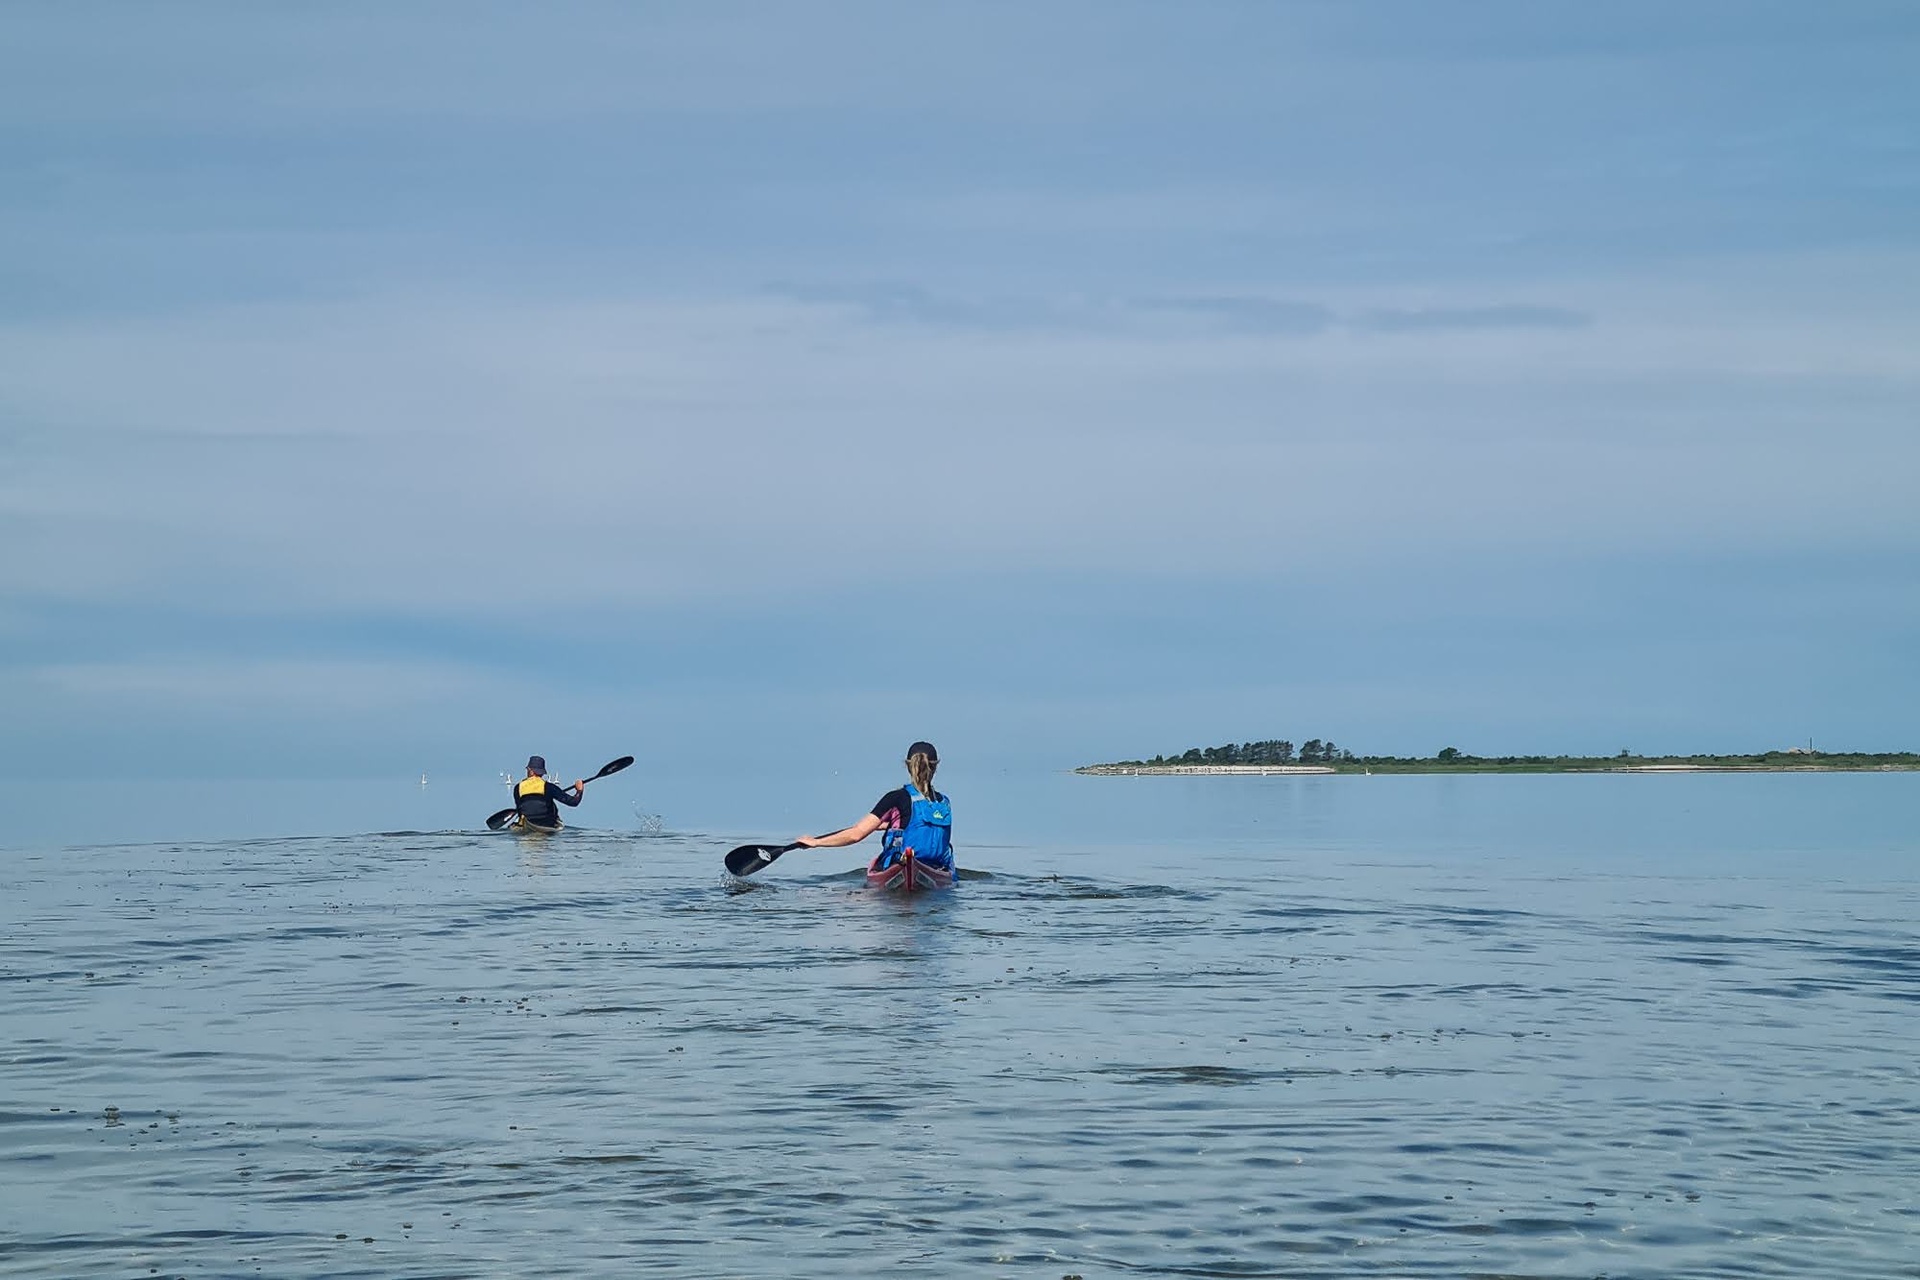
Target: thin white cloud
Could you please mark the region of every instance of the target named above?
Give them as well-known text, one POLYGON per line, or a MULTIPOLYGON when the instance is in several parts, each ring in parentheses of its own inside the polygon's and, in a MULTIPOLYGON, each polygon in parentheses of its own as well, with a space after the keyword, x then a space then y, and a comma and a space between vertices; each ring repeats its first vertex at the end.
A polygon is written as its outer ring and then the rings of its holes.
POLYGON ((18 669, 11 676, 17 686, 65 700, 88 711, 117 709, 132 715, 191 708, 195 715, 260 714, 346 719, 394 712, 499 692, 500 674, 443 662, 258 659, 190 659, 53 663, 18 669))
MULTIPOLYGON (((15 326, 0 341, 0 404, 17 425, 0 511, 27 551, 0 565, 0 590, 85 598, 189 596, 234 607, 482 610, 512 593, 516 563, 531 558, 542 598, 625 606, 683 596, 750 595, 773 583, 854 582, 898 556, 910 522, 915 546, 962 569, 1045 566, 1260 567, 1497 545, 1520 529, 1533 546, 1712 544, 1910 540, 1910 481, 1920 462, 1907 411, 1920 378, 1920 306, 1879 297, 1862 321, 1813 272, 1786 291, 1733 296, 1685 280, 1562 284, 1526 305, 1601 317, 1593 326, 1451 324, 1383 335, 1341 325, 1311 334, 1127 326, 1002 330, 873 323, 836 305, 770 298, 545 304, 470 296, 455 304, 382 299, 15 326), (938 478, 932 518, 909 521, 899 507, 902 477, 929 464, 938 478)), ((1477 314, 1471 294, 1373 289, 1326 294, 1328 314, 1477 314)), ((1920 278, 1909 260, 1885 258, 1881 278, 1920 278)))

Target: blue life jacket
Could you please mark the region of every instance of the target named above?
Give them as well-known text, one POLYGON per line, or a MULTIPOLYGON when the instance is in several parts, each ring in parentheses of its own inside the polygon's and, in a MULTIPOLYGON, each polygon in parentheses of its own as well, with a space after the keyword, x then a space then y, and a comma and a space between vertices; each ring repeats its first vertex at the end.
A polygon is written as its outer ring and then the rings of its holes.
POLYGON ((905 850, 912 850, 918 862, 946 870, 953 866, 951 805, 948 798, 937 793, 932 799, 922 795, 910 782, 905 789, 912 805, 903 827, 885 832, 881 857, 876 865, 883 868, 894 864, 905 850))

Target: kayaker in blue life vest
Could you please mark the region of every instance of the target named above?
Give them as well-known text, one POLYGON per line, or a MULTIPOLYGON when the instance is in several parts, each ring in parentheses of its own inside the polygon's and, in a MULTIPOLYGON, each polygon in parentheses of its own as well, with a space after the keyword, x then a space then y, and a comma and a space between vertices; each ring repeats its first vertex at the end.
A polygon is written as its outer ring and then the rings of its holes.
POLYGON ((941 871, 953 869, 950 800, 931 785, 939 762, 936 748, 922 740, 910 745, 905 762, 910 782, 883 795, 868 814, 853 825, 827 836, 796 836, 797 844, 813 848, 835 848, 856 844, 878 830, 885 830, 881 854, 873 863, 873 869, 882 869, 897 861, 905 849, 912 848, 919 863, 941 871))
POLYGON ((556 802, 572 807, 580 805, 586 783, 577 779, 571 788, 562 789, 554 786, 545 779, 546 767, 543 757, 535 755, 529 758, 525 778, 513 787, 515 807, 523 821, 536 826, 553 828, 562 825, 556 802))

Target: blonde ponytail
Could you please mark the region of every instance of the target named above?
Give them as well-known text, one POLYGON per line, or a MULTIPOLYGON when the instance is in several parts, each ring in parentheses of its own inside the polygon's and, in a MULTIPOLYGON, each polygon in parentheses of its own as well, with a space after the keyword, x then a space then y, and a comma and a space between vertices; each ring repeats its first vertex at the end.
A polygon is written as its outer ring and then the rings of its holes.
POLYGON ((907 757, 906 764, 911 780, 922 796, 931 799, 935 794, 932 784, 937 765, 937 759, 924 753, 916 752, 907 757))

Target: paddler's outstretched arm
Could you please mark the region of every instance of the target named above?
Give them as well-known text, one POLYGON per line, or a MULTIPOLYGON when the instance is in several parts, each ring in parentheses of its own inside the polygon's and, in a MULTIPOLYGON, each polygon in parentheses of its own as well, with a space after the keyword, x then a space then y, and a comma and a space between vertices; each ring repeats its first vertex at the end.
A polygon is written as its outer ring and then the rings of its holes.
POLYGON ((869 814, 854 825, 825 836, 797 836, 794 842, 805 847, 820 848, 842 847, 858 843, 880 828, 883 823, 879 817, 869 814))

